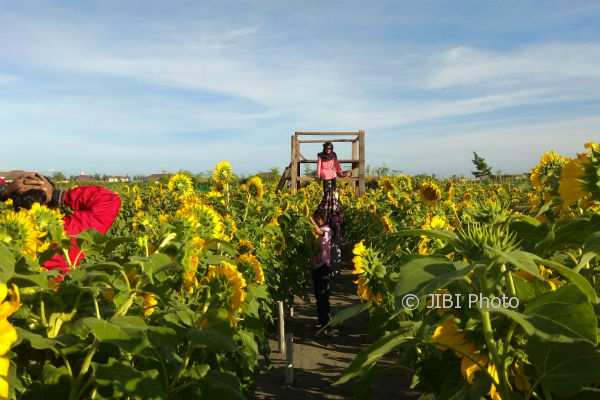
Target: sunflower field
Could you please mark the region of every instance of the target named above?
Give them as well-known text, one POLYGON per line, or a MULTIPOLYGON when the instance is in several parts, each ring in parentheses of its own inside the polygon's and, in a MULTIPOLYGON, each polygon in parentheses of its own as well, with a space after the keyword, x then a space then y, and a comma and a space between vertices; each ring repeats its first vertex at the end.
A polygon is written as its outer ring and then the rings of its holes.
MULTIPOLYGON (((74 262, 64 278, 41 267, 53 254, 67 254, 71 244, 62 224, 65 210, 52 210, 36 204, 31 210, 14 211, 10 203, 0 203, 0 398, 106 399, 253 398, 258 361, 269 356, 267 336, 273 330, 275 301, 288 303, 307 292, 307 267, 316 251, 316 240, 308 218, 320 200, 321 187, 313 182, 294 194, 279 192, 256 176, 240 182, 227 160, 215 166, 209 191, 199 191, 190 177, 178 173, 165 184, 118 184, 110 187, 122 197, 121 213, 106 236, 90 230, 79 235, 76 241, 86 256, 79 265, 74 262)), ((598 301, 600 274, 600 145, 590 143, 572 160, 553 152, 545 153, 528 180, 501 183, 399 176, 381 178, 364 196, 356 197, 349 186, 340 186, 349 254, 360 304, 334 317, 332 324, 366 311, 373 344, 358 355, 337 383, 352 381, 365 386, 377 371, 377 360, 385 356, 414 372, 413 388, 441 399, 579 399, 600 397, 600 352, 598 348, 598 301), (431 307, 432 295, 517 297, 519 307, 431 307), (404 301, 408 293, 416 299, 409 308, 404 301)))
POLYGON ((273 325, 273 303, 279 299, 290 303, 293 296, 303 292, 306 267, 313 252, 314 239, 307 216, 319 190, 305 191, 294 196, 276 194, 256 176, 239 185, 228 162, 221 162, 215 168, 210 191, 197 192, 191 178, 182 174, 174 175, 166 185, 158 184, 135 185, 121 184, 110 186, 119 193, 122 203, 120 215, 106 237, 94 231, 85 232, 76 239, 86 258, 62 279, 40 267, 53 254, 69 254, 70 241, 63 229, 63 213, 36 204, 31 210, 14 211, 8 202, 0 206, 0 398, 112 399, 117 398, 153 399, 194 398, 252 398, 257 361, 261 355, 269 356, 265 330, 273 325))
POLYGON ((354 243, 352 264, 358 295, 364 302, 338 315, 336 323, 362 312, 369 312, 369 331, 377 340, 357 356, 337 383, 343 383, 354 379, 365 385, 377 370, 377 360, 384 356, 392 357, 413 372, 413 387, 431 395, 423 398, 450 399, 600 399, 600 351, 598 347, 598 328, 600 275, 600 144, 588 143, 576 157, 571 159, 552 152, 545 153, 527 180, 501 184, 449 180, 441 182, 428 179, 414 180, 409 177, 381 178, 378 188, 355 200, 346 196, 347 224, 354 243), (505 299, 495 303, 489 299, 505 299))

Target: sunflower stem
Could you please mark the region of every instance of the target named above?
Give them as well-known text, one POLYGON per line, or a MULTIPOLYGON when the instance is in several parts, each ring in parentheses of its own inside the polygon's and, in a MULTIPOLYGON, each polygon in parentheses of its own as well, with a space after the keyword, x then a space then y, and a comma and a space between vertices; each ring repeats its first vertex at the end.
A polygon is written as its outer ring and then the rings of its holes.
POLYGON ((40 299, 40 317, 42 324, 43 327, 47 328, 48 326, 45 309, 45 303, 42 297, 40 299))
POLYGON ((485 341, 489 351, 491 353, 492 359, 499 377, 500 391, 502 395, 502 398, 511 399, 507 375, 501 358, 496 345, 493 335, 493 330, 489 310, 482 308, 478 308, 479 314, 480 314, 485 341))

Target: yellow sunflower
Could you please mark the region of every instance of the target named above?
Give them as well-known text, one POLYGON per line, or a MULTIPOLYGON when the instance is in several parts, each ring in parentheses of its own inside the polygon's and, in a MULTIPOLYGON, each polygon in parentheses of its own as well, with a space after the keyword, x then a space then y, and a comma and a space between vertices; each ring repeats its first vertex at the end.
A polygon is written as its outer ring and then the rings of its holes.
POLYGON ((584 207, 586 208, 592 206, 594 201, 599 203, 600 199, 600 143, 586 143, 585 147, 589 152, 582 158, 584 167, 584 173, 581 179, 584 189, 587 193, 588 201, 586 201, 584 207))
POLYGON ((233 216, 227 213, 223 219, 224 227, 224 232, 227 232, 221 237, 225 240, 228 241, 232 240, 235 235, 238 231, 237 224, 233 216))
POLYGON ((365 256, 367 252, 367 249, 365 245, 364 244, 364 240, 355 245, 353 249, 353 254, 356 256, 365 256))
POLYGON ((412 179, 410 176, 406 175, 398 175, 396 178, 396 186, 401 190, 405 192, 411 192, 413 188, 413 184, 412 179))
POLYGON ((429 205, 435 205, 442 197, 440 188, 435 183, 430 181, 425 181, 427 182, 422 183, 419 191, 421 198, 423 202, 429 205))
POLYGON ((451 202, 454 198, 455 194, 455 187, 451 180, 449 181, 446 186, 447 197, 451 202))
POLYGON ((223 262, 219 265, 210 265, 208 271, 202 282, 208 285, 213 284, 219 285, 212 294, 214 296, 225 295, 228 309, 232 315, 240 312, 246 297, 245 289, 247 285, 243 275, 239 272, 235 266, 227 262, 223 262))
POLYGON ((0 399, 7 399, 9 394, 9 386, 7 378, 9 372, 10 360, 6 357, 6 353, 10 350, 13 344, 19 339, 15 327, 11 325, 7 318, 15 312, 20 306, 20 297, 18 288, 14 284, 10 290, 5 283, 0 283, 0 399), (10 299, 5 301, 8 295, 10 299))
POLYGON ((522 392, 527 392, 530 390, 531 386, 528 379, 523 370, 522 366, 519 362, 515 362, 512 366, 512 371, 514 376, 514 380, 516 389, 522 392))
POLYGON ((248 240, 244 239, 243 239, 241 240, 240 240, 237 246, 237 251, 239 254, 252 253, 254 250, 254 246, 252 242, 248 240))
POLYGON ((255 198, 257 199, 261 199, 264 195, 265 189, 264 190, 264 185, 261 178, 257 176, 251 178, 246 182, 248 192, 255 198))
POLYGON ((446 227, 447 223, 446 219, 444 216, 436 215, 432 217, 428 215, 426 219, 424 224, 422 226, 423 229, 436 230, 444 229, 446 227))
MULTIPOLYGON (((32 220, 36 229, 40 234, 40 238, 47 238, 56 243, 68 237, 64 229, 64 216, 57 210, 51 209, 36 202, 28 212, 28 214, 32 220)), ((37 251, 42 252, 48 248, 49 243, 41 243, 40 241, 37 251)))
POLYGON ((194 233, 204 239, 222 239, 224 236, 224 226, 223 219, 220 214, 211 207, 201 203, 192 202, 190 203, 185 203, 181 209, 177 211, 177 216, 184 219, 187 225, 191 228, 194 233))
POLYGON ((155 311, 158 304, 158 300, 157 300, 155 295, 151 293, 144 293, 142 296, 143 300, 144 314, 145 317, 148 317, 152 315, 155 311))
POLYGON ((460 329, 454 318, 448 318, 436 326, 432 335, 432 342, 440 345, 436 347, 441 351, 445 351, 449 348, 452 349, 464 347, 465 344, 468 343, 464 334, 460 329))
POLYGON ((600 143, 590 142, 588 142, 584 144, 584 146, 587 150, 596 152, 600 152, 600 143))
POLYGON ((567 209, 573 203, 583 198, 586 194, 581 181, 585 171, 581 160, 577 158, 568 161, 563 167, 560 175, 559 190, 559 194, 563 202, 563 209, 567 209))
POLYGON ((143 204, 143 203, 142 199, 140 195, 137 195, 134 201, 134 207, 139 210, 140 209, 142 208, 143 204))
POLYGON ((213 180, 219 185, 223 185, 230 182, 233 178, 233 169, 231 163, 225 160, 217 163, 213 171, 212 176, 213 180))
POLYGON ((395 187, 393 183, 390 179, 389 177, 385 177, 381 179, 380 180, 378 184, 382 191, 387 194, 387 193, 395 191, 395 187))
POLYGON ((34 222, 26 210, 14 211, 10 210, 5 212, 0 215, 0 241, 17 250, 23 253, 31 256, 35 256, 38 249, 38 239, 44 235, 36 229, 34 222))
POLYGON ((392 220, 388 215, 385 215, 381 217, 381 222, 383 226, 385 233, 395 233, 397 230, 395 224, 392 220))
POLYGON ((241 269, 247 271, 251 271, 254 281, 258 284, 264 284, 265 280, 265 277, 262 265, 258 259, 254 255, 250 254, 243 254, 238 257, 238 267, 241 267, 241 269))
POLYGON ((556 177, 560 172, 561 167, 566 163, 568 159, 554 151, 550 151, 543 154, 537 166, 531 172, 530 178, 533 188, 539 191, 544 191, 544 187, 543 180, 549 178, 556 177))
MULTIPOLYGON (((4 283, 0 283, 0 320, 6 319, 19 309, 21 305, 20 298, 20 294, 17 286, 13 284, 9 290, 8 286, 4 283), (7 301, 7 296, 9 298, 7 301)), ((6 351, 1 351, 4 347, 0 346, 0 354, 6 353, 6 351)))
POLYGON ((371 289, 368 284, 368 278, 364 276, 361 276, 354 282, 357 286, 357 294, 360 299, 366 301, 371 301, 377 305, 381 304, 383 300, 383 297, 381 293, 374 293, 371 289))
POLYGON ((191 178, 187 175, 183 173, 177 173, 169 179, 167 187, 170 192, 176 194, 174 195, 180 196, 188 194, 193 192, 193 182, 191 178))
POLYGON ((469 384, 473 384, 476 372, 481 371, 481 366, 485 366, 489 363, 488 357, 482 354, 471 354, 472 359, 468 357, 463 357, 461 363, 461 372, 464 378, 469 384), (477 362, 473 362, 474 358, 477 362))
POLYGON ((200 263, 200 259, 206 247, 206 243, 202 238, 195 236, 187 243, 182 262, 184 268, 183 281, 183 286, 187 293, 192 294, 198 286, 197 271, 200 263))

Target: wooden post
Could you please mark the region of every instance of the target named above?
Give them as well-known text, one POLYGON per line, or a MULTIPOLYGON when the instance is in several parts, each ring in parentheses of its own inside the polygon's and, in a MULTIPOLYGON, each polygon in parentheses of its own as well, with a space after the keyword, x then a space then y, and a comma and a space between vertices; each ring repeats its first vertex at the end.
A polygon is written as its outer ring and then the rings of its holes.
MULTIPOLYGON (((354 141, 353 139, 352 146, 352 159, 355 160, 359 159, 358 142, 359 138, 358 135, 354 141)), ((359 164, 357 163, 353 163, 352 166, 352 176, 354 177, 358 177, 359 175, 359 164)), ((358 183, 355 179, 354 181, 352 181, 353 190, 356 195, 360 194, 359 193, 358 189, 359 189, 358 183)))
POLYGON ((291 193, 295 194, 297 190, 298 170, 297 146, 297 136, 292 134, 291 141, 291 172, 290 170, 291 176, 291 193))
POLYGON ((286 354, 285 380, 285 385, 289 385, 293 384, 294 378, 294 369, 293 362, 294 364, 293 355, 293 333, 288 333, 285 337, 287 353, 286 354))
POLYGON ((286 359, 286 351, 285 330, 285 321, 284 306, 283 301, 278 301, 279 328, 279 349, 282 359, 286 359))
POLYGON ((365 131, 360 129, 359 134, 359 195, 364 194, 366 190, 365 183, 366 168, 365 161, 365 131))

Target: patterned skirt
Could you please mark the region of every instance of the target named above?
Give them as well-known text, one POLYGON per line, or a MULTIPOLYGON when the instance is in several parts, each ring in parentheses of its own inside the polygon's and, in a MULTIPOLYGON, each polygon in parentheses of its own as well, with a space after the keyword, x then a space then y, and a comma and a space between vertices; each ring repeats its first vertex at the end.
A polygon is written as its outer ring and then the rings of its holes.
POLYGON ((336 183, 336 179, 332 179, 330 180, 323 180, 323 196, 318 208, 324 212, 328 225, 332 228, 333 232, 332 238, 334 242, 336 242, 341 239, 343 219, 343 213, 340 206, 336 183))

